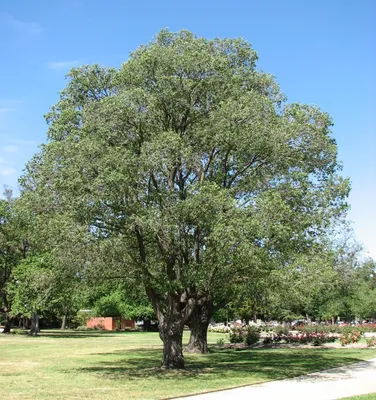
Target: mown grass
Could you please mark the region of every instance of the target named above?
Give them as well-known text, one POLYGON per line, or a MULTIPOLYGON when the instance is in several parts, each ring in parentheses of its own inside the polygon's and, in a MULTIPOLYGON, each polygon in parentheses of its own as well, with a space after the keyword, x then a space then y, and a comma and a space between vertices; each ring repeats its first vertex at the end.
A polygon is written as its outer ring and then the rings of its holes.
POLYGON ((357 396, 343 398, 342 400, 376 400, 376 393, 371 393, 373 394, 368 394, 357 396))
MULTIPOLYGON (((1 399, 157 399, 201 392, 278 379, 288 378, 306 373, 376 357, 376 349, 322 349, 318 348, 298 349, 260 349, 246 350, 220 349, 212 347, 208 355, 186 355, 186 369, 182 371, 167 371, 159 369, 161 354, 161 343, 157 333, 128 332, 122 333, 58 331, 48 331, 36 338, 23 335, 0 335, 0 373, 1 399)), ((213 344, 224 335, 211 333, 208 341, 213 344)))

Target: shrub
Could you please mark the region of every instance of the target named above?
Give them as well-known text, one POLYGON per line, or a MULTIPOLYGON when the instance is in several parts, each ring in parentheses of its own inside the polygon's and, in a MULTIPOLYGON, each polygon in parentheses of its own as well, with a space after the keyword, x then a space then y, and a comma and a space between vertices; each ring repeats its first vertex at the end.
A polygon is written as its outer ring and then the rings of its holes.
POLYGON ((362 333, 359 329, 350 327, 346 327, 346 329, 343 329, 343 331, 339 339, 342 346, 353 343, 357 343, 361 337, 362 333))
POLYGON ((285 327, 281 325, 278 325, 273 328, 273 332, 277 335, 287 335, 289 332, 289 328, 287 327, 285 327))
POLYGON ((355 327, 363 333, 368 332, 376 332, 376 323, 367 323, 369 324, 364 324, 358 325, 355 327))
POLYGON ((220 338, 218 339, 217 340, 217 345, 221 346, 224 345, 225 341, 224 338, 220 338))
POLYGON ((246 326, 248 327, 235 326, 230 329, 229 338, 230 343, 244 343, 248 346, 249 346, 258 342, 260 338, 260 328, 257 326, 246 326))
POLYGON ((81 325, 77 327, 76 326, 76 330, 83 331, 89 330, 89 328, 85 325, 81 325))
POLYGON ((283 334, 279 335, 275 335, 269 336, 264 339, 264 344, 268 344, 283 341, 287 343, 304 344, 312 344, 315 346, 319 346, 325 343, 333 342, 337 339, 335 337, 325 333, 316 332, 308 333, 302 333, 297 334, 290 334, 285 335, 283 334))
POLYGON ((249 346, 254 344, 258 342, 260 338, 260 328, 256 326, 247 326, 244 333, 243 338, 244 336, 244 343, 249 346))
POLYGON ((367 347, 372 347, 376 346, 376 337, 372 337, 367 339, 366 340, 367 347))
POLYGON ((235 326, 230 329, 229 335, 229 339, 230 343, 242 343, 244 339, 243 336, 243 328, 241 327, 237 327, 235 326))
POLYGON ((229 333, 230 329, 230 327, 228 326, 216 327, 218 326, 210 326, 209 324, 208 331, 208 332, 221 333, 229 333))
POLYGON ((90 318, 91 318, 91 313, 87 311, 79 310, 76 315, 71 321, 71 325, 75 328, 86 325, 87 320, 90 318))
POLYGON ((263 340, 263 344, 266 345, 271 344, 275 341, 274 340, 272 336, 266 336, 263 340))
POLYGON ((300 331, 303 333, 313 334, 314 333, 321 333, 326 334, 331 333, 329 326, 322 325, 318 325, 312 326, 306 325, 302 327, 300 331))

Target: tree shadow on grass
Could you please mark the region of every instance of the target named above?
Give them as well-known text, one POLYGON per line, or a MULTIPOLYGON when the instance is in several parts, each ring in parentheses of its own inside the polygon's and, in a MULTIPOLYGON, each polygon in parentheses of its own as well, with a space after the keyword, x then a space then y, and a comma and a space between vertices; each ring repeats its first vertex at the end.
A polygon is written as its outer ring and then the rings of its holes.
POLYGON ((81 339, 97 337, 105 337, 114 336, 125 335, 130 332, 124 331, 126 332, 103 331, 92 330, 94 331, 43 331, 37 336, 44 337, 56 338, 65 339, 72 338, 81 339))
POLYGON ((159 368, 162 353, 160 349, 142 348, 138 349, 119 351, 111 353, 98 353, 106 357, 115 356, 117 359, 101 361, 92 366, 78 369, 80 372, 97 374, 107 379, 124 380, 158 379, 180 381, 191 379, 197 379, 205 381, 227 379, 234 377, 254 378, 253 381, 263 381, 290 378, 308 373, 336 367, 340 365, 355 363, 363 360, 348 354, 322 349, 311 349, 297 350, 293 349, 275 350, 250 350, 238 351, 231 349, 224 350, 216 349, 211 349, 210 353, 205 355, 185 355, 186 368, 182 370, 166 370, 159 368))

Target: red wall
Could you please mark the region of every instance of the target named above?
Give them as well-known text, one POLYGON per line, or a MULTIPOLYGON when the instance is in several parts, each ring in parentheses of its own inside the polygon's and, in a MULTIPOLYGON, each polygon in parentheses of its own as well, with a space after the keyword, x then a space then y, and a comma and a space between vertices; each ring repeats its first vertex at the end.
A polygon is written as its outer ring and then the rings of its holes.
POLYGON ((91 318, 87 320, 86 325, 87 328, 93 328, 97 327, 104 330, 112 331, 116 330, 117 326, 116 322, 121 320, 120 330, 121 329, 129 328, 134 329, 135 327, 135 321, 133 320, 126 320, 122 318, 117 317, 94 317, 96 318, 91 318))

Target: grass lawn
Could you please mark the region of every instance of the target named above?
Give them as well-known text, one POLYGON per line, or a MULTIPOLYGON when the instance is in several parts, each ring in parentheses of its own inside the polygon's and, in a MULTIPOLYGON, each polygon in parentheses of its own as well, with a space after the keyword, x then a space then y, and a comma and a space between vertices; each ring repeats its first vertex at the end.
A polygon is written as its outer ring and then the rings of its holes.
POLYGON ((376 393, 371 393, 373 394, 369 394, 357 396, 351 397, 347 397, 341 400, 376 400, 376 393))
MULTIPOLYGON (((287 378, 310 372, 355 362, 376 357, 376 349, 322 349, 318 348, 300 349, 258 349, 248 350, 218 349, 212 348, 209 355, 186 355, 186 371, 166 371, 159 369, 161 354, 161 343, 157 333, 130 332, 121 333, 60 331, 48 331, 35 338, 24 335, 0 335, 0 377, 1 399, 157 399, 271 380, 287 378)), ((212 344, 225 335, 210 333, 208 341, 212 344)), ((185 340, 189 339, 186 333, 185 340)))

